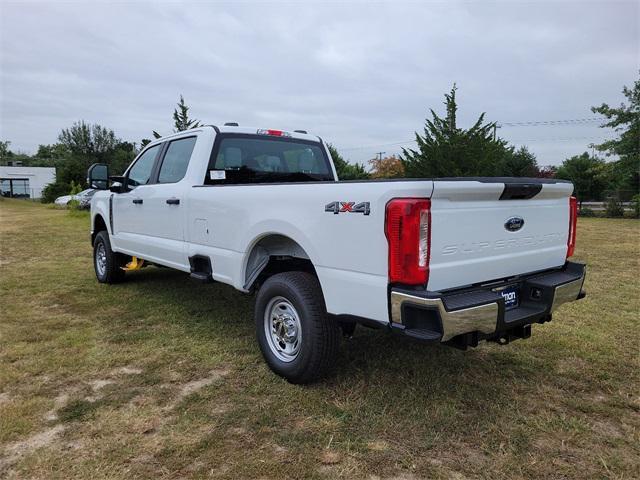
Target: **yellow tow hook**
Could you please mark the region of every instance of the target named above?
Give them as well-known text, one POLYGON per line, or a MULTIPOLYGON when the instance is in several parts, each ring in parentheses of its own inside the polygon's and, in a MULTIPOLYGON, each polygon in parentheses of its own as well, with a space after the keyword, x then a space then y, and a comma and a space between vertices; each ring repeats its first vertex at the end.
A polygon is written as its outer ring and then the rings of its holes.
POLYGON ((144 260, 142 259, 138 259, 137 257, 133 256, 131 261, 126 264, 126 266, 122 267, 121 266, 122 270, 129 271, 139 270, 145 266, 144 264, 144 260))

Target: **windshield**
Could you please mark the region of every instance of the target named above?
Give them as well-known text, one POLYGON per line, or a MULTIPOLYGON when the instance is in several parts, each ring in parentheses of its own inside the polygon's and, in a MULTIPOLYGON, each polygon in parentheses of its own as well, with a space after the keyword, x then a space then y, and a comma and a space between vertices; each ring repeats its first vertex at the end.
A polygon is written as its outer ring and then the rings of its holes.
POLYGON ((320 143, 279 137, 267 137, 261 138, 254 135, 227 135, 223 134, 215 150, 206 180, 208 184, 266 183, 281 182, 326 181, 334 180, 324 149, 320 143))

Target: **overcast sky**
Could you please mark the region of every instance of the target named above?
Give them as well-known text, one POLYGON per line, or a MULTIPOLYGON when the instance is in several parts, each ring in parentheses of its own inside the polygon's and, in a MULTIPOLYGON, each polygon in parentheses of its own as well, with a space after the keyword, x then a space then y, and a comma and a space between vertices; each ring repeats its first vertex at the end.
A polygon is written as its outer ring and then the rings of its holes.
MULTIPOLYGON (((468 128, 482 111, 488 120, 504 123, 594 118, 589 107, 603 102, 620 104, 622 87, 638 79, 640 52, 640 2, 357 2, 111 2, 0 2, 1 60, 0 139, 12 141, 12 150, 33 153, 39 144, 55 143, 60 129, 80 119, 110 127, 123 139, 139 142, 153 131, 171 133, 173 107, 182 92, 194 118, 213 125, 235 120, 243 125, 288 129, 306 129, 332 143, 351 161, 367 161, 375 152, 400 153, 399 143, 412 140, 432 108, 443 114, 443 93, 458 83, 459 125, 468 128)), ((614 134, 593 123, 546 126, 503 126, 498 134, 516 145, 527 144, 542 165, 555 164, 614 134)))

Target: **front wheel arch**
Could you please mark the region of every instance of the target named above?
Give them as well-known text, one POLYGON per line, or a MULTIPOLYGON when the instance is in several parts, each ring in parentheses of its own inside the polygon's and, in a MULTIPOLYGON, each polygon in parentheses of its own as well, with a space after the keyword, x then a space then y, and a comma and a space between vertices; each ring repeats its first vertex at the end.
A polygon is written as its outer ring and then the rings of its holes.
POLYGON ((91 243, 93 247, 97 235, 102 231, 108 231, 106 223, 103 218, 101 214, 98 214, 94 217, 91 238, 91 243))

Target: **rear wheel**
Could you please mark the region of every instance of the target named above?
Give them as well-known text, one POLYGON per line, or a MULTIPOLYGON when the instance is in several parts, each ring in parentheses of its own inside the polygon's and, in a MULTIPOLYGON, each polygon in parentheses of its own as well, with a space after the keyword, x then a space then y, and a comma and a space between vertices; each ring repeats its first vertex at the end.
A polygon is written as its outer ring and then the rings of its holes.
POLYGON ((257 296, 255 310, 256 333, 259 345, 266 362, 273 371, 293 383, 308 383, 318 379, 327 374, 334 366, 340 339, 338 324, 327 315, 319 283, 315 276, 304 272, 285 272, 270 277, 261 287, 257 296))
POLYGON ((115 252, 111 248, 107 231, 102 230, 98 233, 94 241, 94 267, 97 279, 101 283, 109 283, 107 284, 117 283, 123 280, 125 276, 125 272, 122 268, 126 262, 126 256, 115 252))

